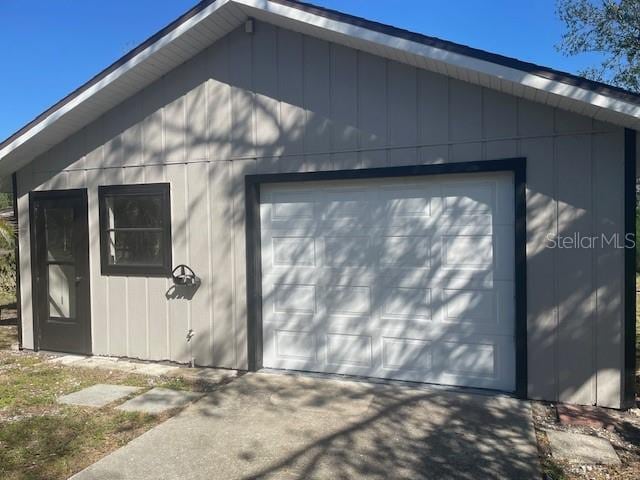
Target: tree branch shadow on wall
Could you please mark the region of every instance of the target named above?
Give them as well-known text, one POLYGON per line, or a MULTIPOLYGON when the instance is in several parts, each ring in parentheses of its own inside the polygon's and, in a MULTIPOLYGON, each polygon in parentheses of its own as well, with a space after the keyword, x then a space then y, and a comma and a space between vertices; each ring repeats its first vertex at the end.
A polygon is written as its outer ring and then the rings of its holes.
MULTIPOLYGON (((222 54, 213 46, 182 66, 187 75, 170 74, 144 90, 139 98, 126 101, 92 127, 100 132, 86 137, 84 153, 88 153, 103 145, 121 159, 151 157, 158 165, 168 158, 182 158, 184 162, 200 161, 225 163, 229 169, 229 182, 220 186, 215 198, 224 199, 224 222, 239 240, 229 240, 229 256, 243 254, 245 220, 243 175, 255 172, 305 171, 312 168, 333 169, 347 168, 341 162, 345 155, 320 150, 309 152, 300 150, 300 136, 304 137, 306 127, 316 135, 328 135, 336 138, 356 135, 362 138, 381 138, 386 132, 365 130, 360 126, 343 124, 325 111, 317 112, 289 97, 285 102, 276 88, 257 86, 248 78, 237 78, 229 72, 230 45, 241 32, 221 40, 222 54), (140 138, 149 137, 144 122, 159 113, 164 134, 182 139, 173 144, 154 145, 154 152, 143 152, 142 140, 128 130, 140 125, 140 138), (210 126, 211 116, 207 117, 204 128, 192 119, 201 118, 203 103, 208 102, 208 109, 226 109, 232 96, 237 104, 245 101, 245 108, 234 108, 232 124, 217 131, 210 126), (297 128, 287 130, 273 102, 301 109, 305 114, 297 128), (256 116, 272 133, 268 141, 258 143, 254 129, 256 116), (177 101, 184 106, 185 120, 170 117, 167 106, 177 101), (201 87, 209 81, 221 90, 221 96, 207 96, 201 87), (213 55, 222 56, 226 66, 220 69, 213 64, 213 55), (189 152, 191 148, 206 152, 204 158, 191 158, 189 152), (229 161, 233 155, 243 159, 229 161), (184 99, 193 92, 189 102, 184 99)), ((528 344, 537 346, 529 354, 529 365, 545 364, 549 370, 536 374, 533 396, 578 401, 591 398, 598 372, 615 372, 621 365, 612 355, 596 360, 593 345, 622 345, 622 293, 620 283, 596 284, 595 270, 605 263, 621 261, 618 254, 609 252, 573 252, 559 262, 558 253, 548 248, 530 249, 527 259, 529 274, 536 272, 536 282, 529 282, 529 296, 528 319, 528 344), (605 328, 604 334, 596 325, 619 321, 620 329, 605 328), (591 309, 596 298, 603 318, 596 319, 591 309), (558 348, 559 337, 565 345, 576 345, 575 350, 558 348), (544 285, 542 272, 548 272, 548 284, 544 285), (539 294, 546 288, 554 291, 548 295, 539 294), (593 347, 581 349, 580 344, 593 347), (563 283, 571 288, 560 288, 563 283)), ((556 225, 548 205, 563 202, 563 230, 557 233, 569 235, 577 229, 587 236, 593 226, 589 205, 580 205, 559 197, 556 191, 533 191, 528 187, 527 215, 539 223, 528 227, 528 237, 555 232, 556 225)), ((175 255, 176 260, 194 264, 202 275, 202 286, 197 295, 205 295, 212 303, 218 293, 213 291, 211 275, 223 275, 226 281, 242 284, 228 272, 218 273, 216 265, 206 266, 182 245, 175 255)), ((185 231, 201 233, 201 225, 193 224, 191 213, 208 209, 215 202, 204 194, 188 199, 184 209, 186 215, 173 218, 175 235, 181 245, 186 243, 185 231)), ((199 335, 193 340, 197 363, 205 364, 210 355, 210 335, 199 335)), ((246 314, 242 305, 244 298, 240 289, 235 305, 231 295, 226 295, 223 301, 230 317, 241 318, 246 314)), ((346 285, 358 283, 358 269, 345 272, 332 272, 327 279, 346 285)), ((167 294, 167 300, 187 303, 197 297, 196 292, 167 294)), ((132 172, 127 182, 145 181, 144 169, 127 167, 132 172)), ((234 275, 243 280, 243 262, 231 258, 230 263, 238 268, 234 275)), ((481 271, 467 287, 472 288, 488 280, 481 271)), ((369 164, 354 153, 356 167, 383 166, 369 164)), ((214 344, 214 349, 229 349, 235 341, 214 344)), ((182 323, 187 331, 186 316, 167 320, 182 323)), ((379 152, 386 156, 394 147, 380 147, 379 152)), ((414 164, 419 155, 408 155, 407 163, 414 164)), ((379 308, 383 299, 374 298, 372 308, 379 308)), ((186 343, 180 357, 187 358, 186 343)), ((452 333, 444 330, 441 339, 452 333)), ((142 160, 137 167, 147 167, 142 160)), ((236 359, 243 355, 236 351, 236 359)))

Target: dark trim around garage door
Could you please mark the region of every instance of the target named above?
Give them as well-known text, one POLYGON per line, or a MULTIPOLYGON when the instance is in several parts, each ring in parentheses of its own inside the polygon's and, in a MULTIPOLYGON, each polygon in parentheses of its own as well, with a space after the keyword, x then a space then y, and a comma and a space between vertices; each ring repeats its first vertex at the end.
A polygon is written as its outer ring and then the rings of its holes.
MULTIPOLYGON (((624 371, 622 381, 622 400, 624 409, 634 407, 635 401, 636 348, 636 286, 635 282, 636 264, 636 249, 634 244, 634 248, 625 248, 624 289, 624 371)), ((624 153, 625 157, 624 168, 624 209, 625 239, 632 238, 638 241, 635 237, 636 225, 636 130, 625 129, 624 144, 624 153)))
POLYGON ((330 180, 351 180, 464 173, 473 173, 511 171, 514 175, 515 205, 515 297, 516 319, 515 333, 516 359, 516 396, 523 398, 527 398, 527 360, 526 293, 526 158, 510 158, 497 160, 364 169, 246 175, 245 180, 246 237, 247 306, 248 334, 248 368, 252 371, 262 368, 262 292, 260 230, 260 185, 268 183, 302 182, 330 180))

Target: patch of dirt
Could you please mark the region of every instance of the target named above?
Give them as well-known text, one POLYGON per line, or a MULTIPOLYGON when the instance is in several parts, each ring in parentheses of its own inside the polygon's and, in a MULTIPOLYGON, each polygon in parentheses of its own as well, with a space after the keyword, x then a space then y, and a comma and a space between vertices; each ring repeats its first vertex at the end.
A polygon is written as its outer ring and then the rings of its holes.
POLYGON ((628 480, 640 478, 640 408, 623 411, 602 409, 612 419, 615 428, 611 431, 604 428, 561 424, 558 420, 555 404, 532 401, 532 407, 540 458, 544 473, 547 479, 558 480, 564 479, 569 480, 585 479, 594 480, 611 480, 615 479, 628 480), (552 455, 546 435, 546 430, 553 430, 584 434, 599 437, 609 441, 620 458, 622 465, 618 466, 606 465, 579 465, 571 464, 557 460, 552 455))

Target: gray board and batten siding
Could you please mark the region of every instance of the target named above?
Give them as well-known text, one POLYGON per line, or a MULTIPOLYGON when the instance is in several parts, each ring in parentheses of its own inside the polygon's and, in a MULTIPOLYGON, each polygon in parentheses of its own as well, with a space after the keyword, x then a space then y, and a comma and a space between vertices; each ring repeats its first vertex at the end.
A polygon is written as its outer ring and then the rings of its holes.
POLYGON ((526 157, 527 178, 527 305, 528 397, 614 407, 621 406, 624 329, 624 251, 616 249, 546 249, 547 234, 624 233, 624 129, 619 127, 263 23, 257 21, 252 35, 239 28, 42 155, 18 172, 20 279, 24 348, 34 348, 29 247, 28 193, 33 190, 88 188, 91 286, 92 350, 93 354, 185 362, 191 359, 184 336, 190 327, 195 333, 192 346, 196 364, 243 369, 248 367, 244 177, 249 174, 353 169, 526 157), (101 276, 98 213, 98 186, 103 185, 169 182, 171 186, 173 263, 190 265, 202 281, 192 300, 172 297, 169 278, 101 276))

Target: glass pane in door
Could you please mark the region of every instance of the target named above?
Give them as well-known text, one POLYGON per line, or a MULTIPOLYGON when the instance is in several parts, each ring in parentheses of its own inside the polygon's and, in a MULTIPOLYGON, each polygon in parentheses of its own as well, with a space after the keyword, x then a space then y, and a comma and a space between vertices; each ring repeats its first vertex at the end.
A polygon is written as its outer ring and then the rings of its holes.
POLYGON ((76 293, 75 270, 75 266, 68 264, 48 264, 48 292, 49 314, 49 318, 75 318, 76 293))
POLYGON ((74 255, 73 235, 74 221, 74 209, 70 207, 47 207, 44 211, 46 246, 46 252, 48 299, 49 318, 56 319, 64 318, 69 319, 75 318, 76 290, 76 271, 74 255))
POLYGON ((67 207, 50 207, 45 209, 45 223, 46 241, 47 259, 50 261, 73 261, 73 226, 74 212, 73 208, 67 207))

